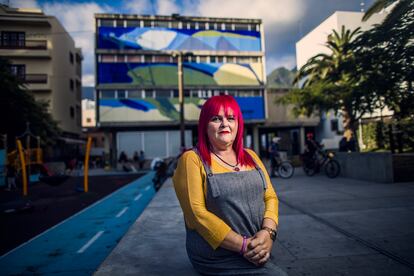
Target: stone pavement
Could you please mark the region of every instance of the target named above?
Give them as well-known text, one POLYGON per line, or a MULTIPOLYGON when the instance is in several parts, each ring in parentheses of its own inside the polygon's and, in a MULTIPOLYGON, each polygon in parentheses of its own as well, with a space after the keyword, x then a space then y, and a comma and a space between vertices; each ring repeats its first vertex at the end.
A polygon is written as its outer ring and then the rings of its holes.
MULTIPOLYGON (((272 179, 280 200, 280 219, 279 236, 272 253, 272 260, 290 275, 414 275, 414 183, 382 184, 343 178, 329 179, 323 175, 307 177, 299 169, 290 180, 272 179)), ((181 210, 169 178, 144 212, 97 271, 96 275, 196 275, 187 258, 185 248, 185 232, 181 210)))

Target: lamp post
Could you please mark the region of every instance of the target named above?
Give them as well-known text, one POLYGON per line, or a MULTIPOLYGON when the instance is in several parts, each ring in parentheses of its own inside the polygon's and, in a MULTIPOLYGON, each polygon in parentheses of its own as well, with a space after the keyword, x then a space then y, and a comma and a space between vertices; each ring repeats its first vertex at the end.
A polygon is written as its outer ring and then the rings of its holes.
POLYGON ((177 57, 178 80, 179 103, 180 123, 180 142, 181 150, 185 149, 185 132, 184 111, 184 84, 183 73, 182 62, 183 52, 181 51, 177 51, 173 53, 173 57, 177 57))

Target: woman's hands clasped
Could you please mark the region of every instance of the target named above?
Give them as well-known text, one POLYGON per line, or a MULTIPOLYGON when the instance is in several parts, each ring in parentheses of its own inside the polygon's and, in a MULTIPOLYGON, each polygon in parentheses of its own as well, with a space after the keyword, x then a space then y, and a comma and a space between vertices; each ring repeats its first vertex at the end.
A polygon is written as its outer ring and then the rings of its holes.
POLYGON ((253 237, 248 239, 247 249, 243 256, 248 260, 258 266, 264 265, 268 261, 270 257, 270 253, 272 248, 273 242, 269 234, 266 230, 259 230, 253 237))

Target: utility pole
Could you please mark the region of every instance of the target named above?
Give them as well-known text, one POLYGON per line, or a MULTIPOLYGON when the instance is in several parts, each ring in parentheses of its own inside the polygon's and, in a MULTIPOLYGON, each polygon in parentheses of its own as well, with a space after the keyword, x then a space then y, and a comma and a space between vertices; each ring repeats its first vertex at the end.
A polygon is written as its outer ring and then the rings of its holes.
POLYGON ((178 77, 179 106, 180 108, 179 113, 180 111, 180 142, 181 150, 185 150, 185 132, 184 111, 184 88, 183 69, 182 62, 183 52, 179 51, 172 55, 177 57, 178 77))

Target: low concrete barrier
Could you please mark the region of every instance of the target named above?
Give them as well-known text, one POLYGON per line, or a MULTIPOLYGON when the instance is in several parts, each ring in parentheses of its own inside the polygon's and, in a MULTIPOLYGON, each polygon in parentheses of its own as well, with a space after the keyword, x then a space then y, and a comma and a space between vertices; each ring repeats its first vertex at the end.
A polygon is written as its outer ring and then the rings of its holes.
POLYGON ((336 154, 336 158, 339 162, 341 166, 341 176, 351 178, 382 183, 389 183, 407 181, 414 181, 414 154, 393 154, 389 152, 371 153, 346 153, 338 152, 336 154))

